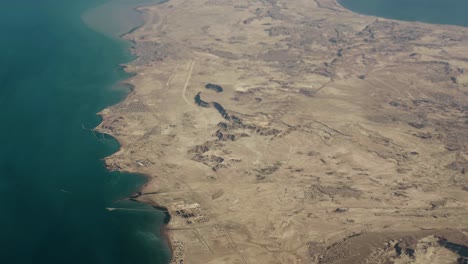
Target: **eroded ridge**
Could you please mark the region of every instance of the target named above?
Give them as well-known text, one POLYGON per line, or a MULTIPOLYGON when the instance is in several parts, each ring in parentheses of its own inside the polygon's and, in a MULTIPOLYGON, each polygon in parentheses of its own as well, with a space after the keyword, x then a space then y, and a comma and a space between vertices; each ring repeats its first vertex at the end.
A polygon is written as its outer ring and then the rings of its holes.
POLYGON ((245 0, 171 0, 161 5, 141 8, 146 24, 126 37, 135 42, 134 53, 140 57, 125 68, 137 75, 127 81, 136 88, 125 101, 102 112, 104 119, 98 130, 114 135, 122 144, 121 150, 106 159, 106 165, 112 169, 148 174, 150 181, 135 199, 167 207, 172 217, 169 228, 176 263, 455 263, 466 258, 459 248, 467 247, 468 163, 468 32, 467 28, 401 22, 358 15, 343 9, 332 0, 299 1, 245 0))

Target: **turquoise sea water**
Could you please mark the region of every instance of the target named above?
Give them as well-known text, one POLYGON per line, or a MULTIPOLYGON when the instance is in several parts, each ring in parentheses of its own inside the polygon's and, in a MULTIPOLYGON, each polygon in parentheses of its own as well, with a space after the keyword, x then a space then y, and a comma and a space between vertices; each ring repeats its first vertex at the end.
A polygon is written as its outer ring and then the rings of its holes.
POLYGON ((115 152, 120 145, 110 137, 97 134, 83 128, 94 128, 100 121, 97 112, 122 100, 128 91, 117 83, 128 77, 117 65, 133 59, 127 50, 129 44, 116 38, 116 34, 140 24, 131 7, 149 1, 135 0, 22 0, 0 1, 0 127, 0 263, 158 263, 167 263, 170 257, 165 243, 159 236, 159 228, 164 216, 147 205, 126 201, 119 201, 135 192, 146 180, 141 176, 107 171, 103 166, 102 158, 115 152), (107 17, 105 21, 114 27, 108 27, 93 19, 93 15, 107 17), (118 210, 110 212, 105 207, 113 207, 147 210, 143 211, 118 210), (89 15, 84 15, 103 5, 108 6, 89 15))
POLYGON ((393 19, 409 21, 417 21, 438 24, 446 24, 464 26, 468 27, 468 0, 338 0, 340 4, 346 8, 358 13, 393 19))

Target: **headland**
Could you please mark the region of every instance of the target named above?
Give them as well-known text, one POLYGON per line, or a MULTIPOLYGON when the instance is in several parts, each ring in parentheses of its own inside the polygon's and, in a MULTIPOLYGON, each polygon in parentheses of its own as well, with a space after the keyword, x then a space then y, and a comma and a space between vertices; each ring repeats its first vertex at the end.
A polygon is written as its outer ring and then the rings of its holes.
POLYGON ((463 27, 404 22, 361 15, 346 10, 333 0, 291 1, 264 0, 252 1, 207 0, 203 1, 172 0, 159 5, 140 8, 146 24, 124 37, 133 42, 138 59, 126 66, 127 71, 136 75, 127 81, 135 88, 126 100, 101 112, 104 120, 97 130, 115 136, 123 147, 105 160, 108 169, 146 174, 150 179, 136 200, 166 206, 172 218, 168 227, 175 263, 273 263, 389 263, 455 263, 466 257, 468 225, 468 143, 468 29, 463 27))

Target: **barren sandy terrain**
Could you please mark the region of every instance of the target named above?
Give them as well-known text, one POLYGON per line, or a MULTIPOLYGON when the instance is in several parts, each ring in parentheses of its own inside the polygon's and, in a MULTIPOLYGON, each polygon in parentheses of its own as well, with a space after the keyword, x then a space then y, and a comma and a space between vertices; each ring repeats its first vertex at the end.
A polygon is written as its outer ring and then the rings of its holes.
POLYGON ((463 263, 468 240, 468 28, 402 22, 360 15, 345 10, 333 0, 171 0, 163 4, 141 8, 146 24, 125 37, 135 42, 134 51, 139 58, 125 68, 136 75, 127 82, 135 88, 125 101, 101 112, 104 120, 97 130, 115 136, 122 144, 121 150, 105 160, 108 169, 144 173, 151 179, 136 199, 167 207, 172 217, 169 228, 175 263, 463 263))

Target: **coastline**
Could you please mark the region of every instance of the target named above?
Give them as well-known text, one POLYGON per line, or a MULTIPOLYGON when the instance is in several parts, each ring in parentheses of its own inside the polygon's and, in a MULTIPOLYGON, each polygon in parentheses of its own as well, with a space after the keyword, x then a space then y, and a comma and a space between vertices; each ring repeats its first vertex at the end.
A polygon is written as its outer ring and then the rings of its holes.
MULTIPOLYGON (((140 28, 145 25, 144 13, 141 9, 149 6, 160 5, 171 0, 162 0, 161 2, 153 4, 144 4, 131 8, 139 14, 142 20, 140 24, 132 28, 127 32, 121 34, 117 37, 131 44, 127 49, 134 57, 131 61, 117 65, 130 76, 116 84, 116 86, 121 85, 127 86, 129 90, 119 103, 118 101, 115 106, 125 101, 135 90, 135 86, 129 81, 136 76, 137 76, 138 72, 127 70, 127 66, 139 58, 137 57, 132 50, 136 43, 127 37, 140 28)), ((164 224, 159 227, 159 234, 164 240, 171 255, 174 253, 173 250, 170 235, 168 228, 170 217, 168 210, 164 206, 154 202, 143 202, 137 199, 141 195, 139 195, 145 188, 145 187, 151 179, 151 176, 147 174, 133 171, 128 171, 110 168, 105 164, 106 156, 101 160, 103 160, 105 168, 110 171, 118 171, 122 173, 129 173, 141 175, 146 178, 146 182, 130 196, 123 199, 126 199, 141 203, 145 203, 151 205, 156 210, 169 215, 169 221, 164 221, 164 224)), ((108 155, 111 156, 120 151, 122 147, 122 143, 118 139, 117 135, 101 130, 99 128, 105 120, 105 114, 102 112, 113 106, 108 106, 96 114, 101 118, 101 122, 93 129, 93 131, 110 136, 119 143, 119 148, 113 154, 108 155)))
MULTIPOLYGON (((111 156, 118 155, 125 148, 124 144, 129 143, 121 139, 119 140, 119 134, 114 134, 110 133, 106 128, 102 129, 106 122, 110 122, 116 120, 112 118, 107 118, 107 108, 98 114, 101 115, 103 122, 95 130, 101 133, 105 133, 117 139, 121 145, 121 149, 111 156)), ((144 175, 150 180, 144 185, 140 191, 144 193, 144 191, 150 187, 151 192, 155 186, 149 186, 152 180, 154 180, 154 176, 147 172, 142 174, 138 167, 127 166, 126 168, 114 167, 114 161, 111 160, 108 165, 110 170, 116 170, 137 173, 144 175)), ((137 96, 135 89, 135 87, 139 87, 134 85, 133 79, 139 77, 137 74, 138 70, 134 66, 130 66, 131 62, 123 66, 125 71, 135 75, 124 81, 124 83, 127 83, 133 87, 132 91, 128 94, 124 100, 119 104, 128 102, 128 100, 137 96), (132 69, 126 68, 128 67, 132 69)), ((171 246, 174 241, 171 238, 170 230, 166 224, 161 231, 161 234, 165 237, 171 251, 174 253, 174 248, 171 246)), ((345 11, 367 19, 372 18, 378 18, 374 17, 356 13, 341 6, 337 0, 333 0, 338 7, 345 10, 345 11)), ((161 206, 153 199, 146 199, 142 197, 141 198, 137 197, 138 201, 148 203, 154 206, 161 206)), ((133 30, 127 34, 125 34, 121 37, 128 40, 129 35, 135 33, 149 22, 145 20, 144 24, 133 30)), ((394 20, 398 22, 412 24, 421 22, 410 22, 394 20)), ((138 8, 138 11, 144 13, 145 6, 142 8, 138 8)), ((381 20, 393 20, 384 18, 381 20)), ((446 27, 447 25, 441 25, 441 27, 446 27)), ((135 44, 134 40, 129 40, 135 44)), ((448 27, 453 27, 449 24, 448 27)), ((431 24, 437 26, 439 25, 431 24)))

